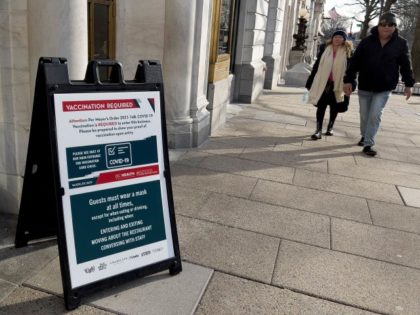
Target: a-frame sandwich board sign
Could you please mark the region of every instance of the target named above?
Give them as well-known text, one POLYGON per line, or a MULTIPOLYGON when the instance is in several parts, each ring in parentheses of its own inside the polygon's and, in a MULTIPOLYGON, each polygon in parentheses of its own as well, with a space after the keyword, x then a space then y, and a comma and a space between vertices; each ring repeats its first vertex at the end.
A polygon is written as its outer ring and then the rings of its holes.
POLYGON ((162 72, 159 61, 140 61, 134 80, 124 81, 121 64, 112 60, 92 61, 88 64, 85 79, 81 81, 70 81, 66 58, 43 58, 39 60, 24 181, 15 242, 16 247, 26 246, 29 241, 57 235, 65 304, 67 309, 74 309, 80 305, 82 297, 94 292, 134 278, 148 275, 168 269, 171 275, 179 273, 182 269, 175 218, 167 142, 162 72), (99 79, 105 74, 106 80, 99 79))

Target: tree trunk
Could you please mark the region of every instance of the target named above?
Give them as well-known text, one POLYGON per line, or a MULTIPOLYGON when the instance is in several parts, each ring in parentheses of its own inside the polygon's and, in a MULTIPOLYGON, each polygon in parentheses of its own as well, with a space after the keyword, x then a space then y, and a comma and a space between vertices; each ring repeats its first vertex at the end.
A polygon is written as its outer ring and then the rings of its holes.
POLYGON ((414 75, 416 80, 416 82, 420 82, 420 7, 417 8, 416 21, 416 25, 415 29, 414 40, 412 48, 411 53, 412 58, 414 75))
POLYGON ((396 3, 398 1, 396 0, 386 0, 384 5, 382 14, 386 12, 391 11, 391 9, 392 5, 396 3))
POLYGON ((363 24, 361 30, 360 37, 361 39, 366 38, 369 27, 369 23, 371 22, 374 9, 375 8, 371 5, 367 3, 366 2, 365 11, 365 12, 363 24))

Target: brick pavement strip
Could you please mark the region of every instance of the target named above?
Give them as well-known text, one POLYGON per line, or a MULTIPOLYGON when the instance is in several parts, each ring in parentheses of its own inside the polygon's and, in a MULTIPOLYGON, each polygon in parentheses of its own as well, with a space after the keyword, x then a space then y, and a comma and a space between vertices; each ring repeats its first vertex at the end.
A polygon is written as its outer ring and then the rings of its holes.
POLYGON ((325 315, 367 315, 372 313, 340 304, 318 299, 305 295, 244 279, 217 272, 216 272, 195 314, 195 315, 214 314, 228 314, 232 315, 255 314, 266 314, 289 315, 293 314, 306 315, 322 314, 325 315))

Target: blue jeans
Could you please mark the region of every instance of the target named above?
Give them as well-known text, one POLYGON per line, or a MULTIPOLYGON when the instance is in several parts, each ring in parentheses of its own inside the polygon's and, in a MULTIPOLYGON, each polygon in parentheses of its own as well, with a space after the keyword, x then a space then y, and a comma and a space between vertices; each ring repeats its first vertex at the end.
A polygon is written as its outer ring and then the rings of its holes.
POLYGON ((375 137, 378 131, 381 122, 381 118, 386 104, 392 91, 378 92, 378 93, 361 90, 358 91, 360 110, 360 124, 361 136, 364 137, 364 146, 373 146, 375 143, 375 137))

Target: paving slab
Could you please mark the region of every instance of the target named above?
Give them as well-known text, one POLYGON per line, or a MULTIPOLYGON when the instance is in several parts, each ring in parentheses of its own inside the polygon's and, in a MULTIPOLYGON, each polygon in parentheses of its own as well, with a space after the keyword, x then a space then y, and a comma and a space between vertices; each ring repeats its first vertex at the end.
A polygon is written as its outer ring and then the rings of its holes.
POLYGON ((181 256, 187 261, 232 274, 267 283, 270 283, 280 241, 276 238, 217 224, 195 219, 177 216, 177 225, 180 242, 181 256))
POLYGON ((254 178, 218 172, 213 171, 201 168, 189 167, 183 165, 175 164, 171 167, 172 183, 180 186, 193 188, 200 187, 200 189, 207 191, 211 191, 223 193, 235 196, 248 198, 250 195, 258 179, 254 178))
POLYGON ((47 242, 39 243, 16 249, 13 247, 4 248, 0 249, 0 279, 2 279, 16 284, 20 284, 37 272, 52 260, 58 256, 58 250, 56 245, 56 241, 49 241, 47 242))
POLYGON ((300 149, 290 152, 272 151, 256 152, 252 150, 245 149, 243 153, 240 156, 241 158, 251 160, 273 164, 286 166, 327 172, 327 161, 325 157, 313 156, 309 155, 304 148, 300 148, 300 149))
POLYGON ((385 150, 385 148, 380 149, 382 158, 391 160, 395 160, 409 163, 420 164, 420 148, 418 147, 411 147, 400 145, 395 145, 395 146, 394 150, 385 150))
POLYGON ((181 158, 188 150, 184 149, 171 149, 173 150, 169 150, 169 160, 172 162, 174 162, 181 158))
POLYGON ((48 294, 40 291, 25 287, 19 287, 14 291, 4 300, 0 304, 0 315, 6 315, 17 314, 22 315, 45 314, 61 314, 84 315, 99 315, 116 314, 113 312, 107 311, 86 305, 82 305, 78 308, 69 312, 65 308, 63 298, 48 294))
POLYGON ((371 220, 366 200, 358 197, 354 197, 325 191, 301 187, 279 183, 260 180, 257 184, 250 198, 252 200, 283 206, 289 208, 294 208, 341 218, 349 219, 361 222, 371 223, 371 220))
POLYGON ((198 211, 202 208, 206 200, 210 197, 211 193, 209 192, 205 192, 192 188, 186 188, 176 185, 172 185, 173 195, 174 199, 175 213, 180 214, 188 215, 194 217, 198 211))
POLYGON ((291 209, 243 199, 213 193, 203 206, 189 215, 201 219, 266 235, 275 237, 288 239, 328 248, 330 247, 330 221, 329 217, 298 210, 291 209))
POLYGON ((0 234, 0 250, 7 247, 11 247, 14 246, 14 238, 16 231, 17 221, 17 217, 18 216, 9 214, 1 213, 0 234))
POLYGON ((219 127, 212 135, 212 137, 224 137, 229 136, 227 137, 235 136, 239 136, 237 137, 243 136, 247 136, 248 134, 249 133, 239 130, 237 130, 234 124, 231 123, 232 118, 231 120, 227 121, 224 125, 219 127))
POLYGON ((276 165, 260 162, 224 156, 211 156, 204 159, 199 165, 200 167, 223 172, 239 175, 277 181, 287 183, 292 183, 295 170, 295 168, 276 165))
POLYGON ((11 292, 17 288, 17 285, 0 279, 0 302, 6 298, 11 292))
POLYGON ((391 228, 414 233, 420 234, 420 209, 392 204, 368 200, 368 202, 372 218, 373 224, 380 226, 391 228))
MULTIPOLYGON (((420 147, 420 135, 412 135, 408 138, 418 147, 420 147)), ((416 114, 419 115, 420 118, 420 112, 416 114)))
MULTIPOLYGON (((200 147, 200 152, 204 152, 210 154, 214 154, 232 156, 239 156, 243 151, 245 146, 241 145, 233 144, 228 141, 222 141, 229 137, 225 137, 219 138, 221 137, 217 138, 211 139, 205 143, 201 146, 200 147)), ((240 138, 244 138, 242 137, 237 137, 240 138)))
POLYGON ((192 150, 187 151, 182 155, 177 158, 178 159, 170 164, 175 164, 173 163, 191 166, 196 166, 205 158, 210 154, 203 152, 192 149, 192 150))
POLYGON ((361 223, 332 218, 331 227, 332 249, 366 257, 377 259, 383 261, 390 262, 420 269, 420 235, 361 223))
POLYGON ((273 278, 273 284, 315 296, 358 307, 383 314, 418 314, 420 309, 420 301, 419 297, 420 287, 420 270, 343 253, 288 241, 282 241, 280 251, 273 278))
POLYGON ((285 124, 289 124, 305 126, 306 124, 306 119, 301 118, 296 116, 297 115, 289 115, 279 114, 272 112, 266 112, 258 111, 254 116, 255 119, 260 120, 271 121, 285 124))
POLYGON ((416 207, 420 208, 420 189, 409 188, 407 187, 398 186, 398 190, 399 190, 404 201, 407 206, 416 207))
POLYGON ((327 191, 376 200, 399 204, 403 205, 403 202, 395 185, 375 182, 336 175, 316 172, 301 169, 297 169, 295 175, 293 182, 296 185, 311 188, 318 188, 327 191))
MULTIPOLYGON (((193 314, 194 311, 211 277, 213 270, 185 262, 183 262, 183 271, 175 276, 170 276, 168 272, 163 272, 148 276, 144 278, 131 281, 110 289, 103 290, 82 299, 82 303, 119 313, 132 314, 193 314)), ((38 289, 57 295, 63 294, 60 272, 59 260, 57 258, 36 275, 27 281, 25 284, 38 289)))
POLYGON ((375 169, 377 168, 385 170, 390 170, 404 173, 420 175, 420 164, 411 164, 403 162, 388 160, 377 158, 373 158, 362 155, 359 156, 355 155, 357 165, 371 168, 375 169))
MULTIPOLYGON (((324 134, 322 139, 324 139, 323 145, 328 146, 337 146, 337 149, 349 148, 356 149, 361 149, 355 144, 358 142, 353 139, 348 137, 347 138, 347 133, 344 131, 347 131, 348 127, 349 126, 341 126, 339 130, 341 129, 343 131, 335 133, 337 129, 335 126, 334 131, 334 135, 332 136, 324 136, 324 134)), ((305 142, 309 145, 312 144, 315 148, 319 142, 320 141, 318 141, 309 140, 305 142)))
POLYGON ((388 132, 384 130, 380 130, 377 135, 375 139, 376 144, 379 151, 381 147, 385 147, 391 145, 397 144, 414 147, 414 145, 412 141, 405 136, 407 135, 401 134, 400 133, 399 137, 397 132, 391 130, 388 132))
POLYGON ((327 315, 360 315, 375 314, 366 311, 315 298, 287 290, 236 277, 222 273, 215 272, 207 290, 195 314, 195 315, 218 314, 242 315, 243 314, 266 314, 289 315, 293 314, 306 315, 320 314, 327 315))
POLYGON ((292 131, 297 132, 306 139, 309 139, 310 135, 312 134, 316 127, 316 124, 308 120, 306 126, 291 125, 287 125, 283 128, 288 131, 292 131))
MULTIPOLYGON (((291 131, 289 131, 289 132, 285 129, 287 125, 285 124, 270 122, 265 122, 264 125, 253 135, 257 134, 262 136, 267 135, 269 135, 273 137, 279 137, 288 136, 292 138, 292 139, 297 136, 295 132, 291 131)), ((302 135, 299 136, 302 137, 302 135)))
POLYGON ((366 179, 370 181, 379 182, 403 186, 415 188, 420 188, 420 175, 414 174, 409 174, 392 170, 393 169, 381 169, 368 167, 357 165, 357 166, 345 163, 341 160, 334 160, 332 159, 328 161, 328 170, 330 174, 332 174, 361 179, 366 179))
POLYGON ((253 119, 254 114, 252 112, 248 118, 244 118, 246 114, 244 110, 244 113, 240 118, 236 117, 231 119, 229 122, 230 126, 235 126, 235 136, 254 136, 259 134, 264 135, 273 135, 278 134, 282 127, 283 127, 280 123, 276 123, 253 119), (264 130, 264 132, 261 131, 264 130))
POLYGON ((259 149, 271 149, 275 144, 278 138, 267 135, 255 136, 249 136, 235 137, 231 136, 217 137, 210 137, 209 140, 199 147, 200 151, 205 151, 214 154, 222 154, 237 153, 242 151, 244 147, 249 147, 259 149), (235 150, 231 152, 229 150, 235 150))
MULTIPOLYGON (((361 149, 353 144, 341 143, 336 140, 336 142, 332 142, 328 139, 325 139, 325 141, 316 140, 318 141, 309 140, 303 141, 303 147, 309 148, 310 147, 313 151, 313 155, 317 154, 326 158, 353 158, 353 154, 358 154, 361 149)), ((334 138, 337 139, 337 137, 334 138)))

